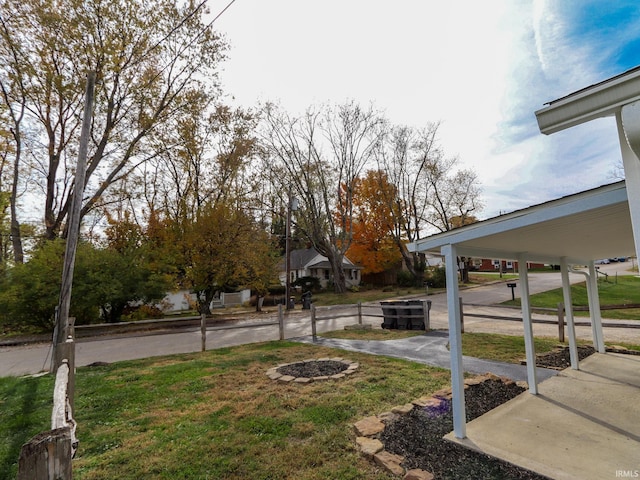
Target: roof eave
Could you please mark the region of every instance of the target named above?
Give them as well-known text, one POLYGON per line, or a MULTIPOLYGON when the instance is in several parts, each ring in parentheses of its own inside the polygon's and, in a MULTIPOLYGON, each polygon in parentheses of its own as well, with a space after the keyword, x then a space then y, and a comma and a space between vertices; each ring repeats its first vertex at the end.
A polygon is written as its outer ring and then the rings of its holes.
POLYGON ((615 115, 622 106, 640 100, 640 69, 636 68, 615 77, 578 91, 554 101, 549 102, 548 106, 535 112, 540 131, 544 134, 550 134, 602 117, 615 115))

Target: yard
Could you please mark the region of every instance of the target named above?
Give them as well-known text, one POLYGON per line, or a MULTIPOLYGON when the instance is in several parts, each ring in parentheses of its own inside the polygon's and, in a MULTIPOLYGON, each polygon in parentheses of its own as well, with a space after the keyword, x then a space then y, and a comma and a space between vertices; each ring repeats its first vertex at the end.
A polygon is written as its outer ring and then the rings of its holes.
MULTIPOLYGON (((634 320, 640 319, 640 308, 636 308, 616 310, 606 310, 602 307, 610 305, 640 304, 640 278, 632 275, 623 275, 598 280, 598 292, 603 318, 634 320)), ((562 289, 560 288, 536 294, 530 296, 530 302, 533 307, 556 308, 559 303, 564 301, 562 289)), ((587 290, 585 282, 571 284, 573 306, 588 306, 587 290)), ((520 305, 520 298, 513 301, 504 302, 505 305, 520 305)), ((575 316, 589 316, 588 312, 575 311, 575 316)))
MULTIPOLYGON (((311 345, 282 341, 213 350, 207 352, 147 359, 78 369, 75 402, 80 444, 74 464, 74 477, 78 479, 137 479, 141 478, 238 479, 392 479, 378 467, 361 457, 355 448, 352 424, 365 417, 378 414, 449 385, 449 371, 397 359, 342 351, 311 345), (356 373, 344 379, 306 384, 283 384, 272 381, 265 375, 268 369, 279 364, 314 358, 337 356, 358 362, 360 366, 356 373)), ((0 378, 0 407, 4 415, 0 427, 0 478, 15 478, 20 447, 35 434, 48 428, 53 380, 50 375, 36 377, 0 378)), ((523 338, 503 335, 464 334, 463 354, 517 363, 525 355, 523 338)), ((363 339, 384 340, 415 332, 349 332, 339 331, 327 336, 356 336, 363 339)), ((536 351, 543 352, 551 349, 558 343, 551 339, 536 339, 536 351)))
MULTIPOLYGON (((352 353, 290 342, 270 342, 191 354, 116 363, 106 366, 79 368, 77 376, 76 415, 80 445, 74 464, 74 476, 79 479, 198 478, 216 478, 387 479, 388 475, 359 455, 355 448, 351 425, 363 417, 374 415, 449 385, 449 372, 402 360, 352 353), (341 356, 359 362, 361 366, 353 376, 339 381, 317 382, 306 385, 280 384, 270 380, 264 372, 275 365, 304 359, 341 356)), ((0 425, 0 478, 15 478, 20 446, 38 432, 48 428, 53 378, 48 376, 0 379, 0 403, 4 418, 0 425)), ((517 361, 524 355, 523 341, 515 337, 493 337, 493 342, 482 335, 467 335, 464 347, 475 354, 482 349, 489 358, 498 351, 509 350, 508 360, 517 361)), ((540 349, 551 348, 556 342, 541 340, 540 349)))

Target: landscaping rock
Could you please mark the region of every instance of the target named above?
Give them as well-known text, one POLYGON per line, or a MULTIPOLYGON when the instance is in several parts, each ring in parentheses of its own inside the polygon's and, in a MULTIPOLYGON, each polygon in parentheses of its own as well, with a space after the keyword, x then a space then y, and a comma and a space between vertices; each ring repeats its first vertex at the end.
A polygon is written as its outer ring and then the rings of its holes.
POLYGON ((407 471, 403 479, 404 480, 434 480, 434 475, 427 471, 419 469, 414 469, 407 471))
POLYGON ((414 405, 411 403, 400 406, 394 407, 392 408, 392 412, 398 414, 403 415, 408 413, 413 409, 414 405))
POLYGON ((438 407, 444 399, 440 397, 420 397, 419 399, 412 401, 413 405, 420 407, 438 407))
POLYGON ((385 425, 379 418, 375 416, 370 416, 372 417, 367 417, 355 423, 354 426, 357 436, 361 436, 370 437, 375 435, 379 433, 385 429, 385 425))
POLYGON ((377 464, 388 472, 394 475, 404 475, 404 468, 400 464, 404 461, 404 457, 384 451, 382 451, 374 455, 374 460, 376 464, 377 464))
POLYGON ((386 422, 390 420, 395 420, 398 416, 399 415, 392 412, 388 411, 382 413, 378 415, 378 417, 381 421, 386 422))
POLYGON ((374 455, 383 450, 384 446, 380 440, 366 437, 357 437, 356 442, 359 448, 361 453, 368 459, 372 459, 374 455))

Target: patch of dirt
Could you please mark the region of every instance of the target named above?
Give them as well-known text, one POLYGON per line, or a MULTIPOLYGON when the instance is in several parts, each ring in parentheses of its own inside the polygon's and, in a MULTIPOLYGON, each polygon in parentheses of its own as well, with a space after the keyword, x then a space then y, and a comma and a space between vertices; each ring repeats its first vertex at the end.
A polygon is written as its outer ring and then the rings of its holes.
POLYGON ((289 375, 295 377, 302 377, 309 378, 334 375, 347 370, 348 365, 343 362, 330 360, 314 360, 312 361, 300 362, 282 366, 277 369, 277 372, 283 375, 289 375))

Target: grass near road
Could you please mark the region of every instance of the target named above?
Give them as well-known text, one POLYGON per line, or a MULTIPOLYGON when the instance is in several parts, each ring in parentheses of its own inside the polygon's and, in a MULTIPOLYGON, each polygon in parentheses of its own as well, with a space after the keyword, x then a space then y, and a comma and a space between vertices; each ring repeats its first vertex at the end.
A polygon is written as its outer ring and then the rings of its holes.
MULTIPOLYGON (((598 292, 601 306, 631 304, 640 304, 640 278, 626 275, 614 277, 607 280, 602 279, 598 280, 598 292)), ((560 288, 536 294, 531 296, 531 305, 535 307, 550 308, 556 308, 559 303, 564 301, 561 287, 560 288)), ((640 309, 625 309, 623 310, 602 310, 602 316, 606 318, 640 320, 640 309)), ((588 306, 588 302, 586 284, 584 282, 571 285, 572 301, 574 306, 588 306)), ((513 301, 504 302, 505 305, 520 305, 520 298, 513 301)), ((576 316, 588 316, 589 312, 574 312, 576 316)))

